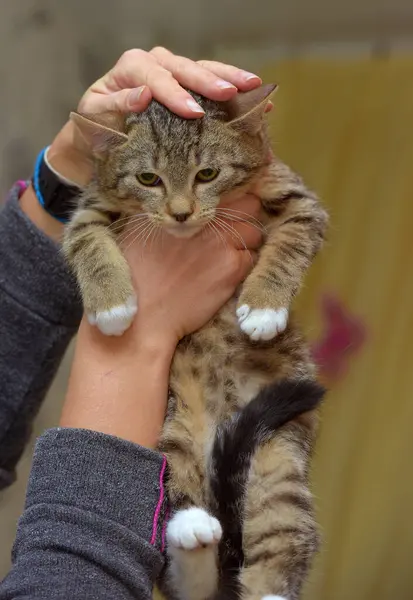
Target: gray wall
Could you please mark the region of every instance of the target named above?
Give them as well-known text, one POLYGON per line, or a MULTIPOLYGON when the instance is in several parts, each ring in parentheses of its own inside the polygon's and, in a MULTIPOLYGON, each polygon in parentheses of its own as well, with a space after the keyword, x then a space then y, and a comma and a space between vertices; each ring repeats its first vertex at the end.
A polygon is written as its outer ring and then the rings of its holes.
POLYGON ((270 0, 117 0, 0 0, 0 195, 16 178, 30 175, 34 157, 40 147, 48 143, 64 121, 70 109, 74 108, 83 90, 112 64, 125 48, 132 47, 149 47, 161 44, 181 53, 195 57, 212 56, 214 48, 255 47, 265 44, 286 44, 293 53, 309 41, 372 40, 380 45, 393 36, 409 36, 413 31, 413 3, 409 0, 379 0, 335 2, 328 0, 285 0, 281 3, 270 0))

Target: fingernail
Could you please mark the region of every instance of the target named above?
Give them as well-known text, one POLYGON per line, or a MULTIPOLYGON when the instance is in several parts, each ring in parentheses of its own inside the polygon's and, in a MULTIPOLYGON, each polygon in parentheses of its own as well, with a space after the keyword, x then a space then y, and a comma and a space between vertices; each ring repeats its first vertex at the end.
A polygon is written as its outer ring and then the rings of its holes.
POLYGON ((255 79, 260 80, 260 78, 256 75, 252 73, 244 71, 242 75, 244 80, 247 81, 251 81, 249 80, 255 79))
POLYGON ((205 114, 205 112, 202 108, 196 101, 192 99, 189 99, 185 101, 189 109, 193 112, 200 114, 205 114))
POLYGON ((215 85, 219 88, 222 89, 236 89, 236 87, 230 83, 224 80, 218 80, 215 85))
POLYGON ((135 105, 138 103, 143 91, 144 91, 145 87, 146 86, 142 86, 140 87, 135 89, 130 92, 128 99, 129 106, 135 105))

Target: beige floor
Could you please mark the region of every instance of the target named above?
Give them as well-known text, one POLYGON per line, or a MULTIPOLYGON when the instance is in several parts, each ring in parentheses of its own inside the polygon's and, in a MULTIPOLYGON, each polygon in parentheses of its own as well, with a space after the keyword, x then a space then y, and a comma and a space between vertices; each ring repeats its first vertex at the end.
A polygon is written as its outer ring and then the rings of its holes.
POLYGON ((33 448, 36 437, 44 430, 57 424, 68 378, 72 353, 69 349, 43 406, 35 422, 35 428, 29 445, 19 465, 17 482, 11 488, 0 494, 0 581, 10 568, 10 554, 15 534, 17 521, 23 509, 26 485, 30 467, 33 448))

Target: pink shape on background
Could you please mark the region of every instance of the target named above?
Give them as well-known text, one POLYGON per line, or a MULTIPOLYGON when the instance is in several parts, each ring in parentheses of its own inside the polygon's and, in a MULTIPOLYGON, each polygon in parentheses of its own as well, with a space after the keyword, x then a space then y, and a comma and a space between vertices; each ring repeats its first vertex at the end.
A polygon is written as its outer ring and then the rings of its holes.
POLYGON ((349 362, 349 358, 359 351, 366 339, 366 329, 364 324, 361 319, 349 312, 343 302, 333 295, 325 294, 321 301, 321 307, 324 324, 324 332, 320 341, 314 343, 312 351, 314 359, 319 368, 320 374, 329 379, 337 379, 341 377, 346 373, 349 362))

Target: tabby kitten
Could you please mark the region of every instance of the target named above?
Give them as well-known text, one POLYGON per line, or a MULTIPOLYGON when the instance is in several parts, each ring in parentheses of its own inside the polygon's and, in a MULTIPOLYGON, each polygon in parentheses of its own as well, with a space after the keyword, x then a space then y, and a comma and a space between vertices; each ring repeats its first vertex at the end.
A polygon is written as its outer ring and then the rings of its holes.
POLYGON ((261 200, 265 239, 258 262, 236 295, 205 328, 183 339, 177 348, 171 369, 168 413, 159 448, 167 457, 169 472, 167 490, 173 511, 167 527, 168 595, 184 600, 229 599, 297 599, 318 540, 307 478, 310 454, 316 433, 316 408, 324 392, 314 381, 314 370, 307 346, 289 316, 290 303, 299 290, 305 273, 322 244, 327 218, 317 199, 291 170, 272 156, 263 115, 274 86, 263 86, 221 104, 193 94, 206 113, 203 119, 183 120, 153 100, 144 114, 108 115, 100 123, 77 114, 71 116, 95 156, 96 177, 84 193, 65 234, 64 252, 78 279, 88 319, 107 335, 121 335, 129 326, 138 308, 128 266, 117 242, 127 218, 142 219, 148 231, 162 228, 176 236, 193 236, 209 223, 224 229, 222 217, 244 220, 244 215, 219 208, 220 197, 226 193, 240 194, 257 185, 261 200))

